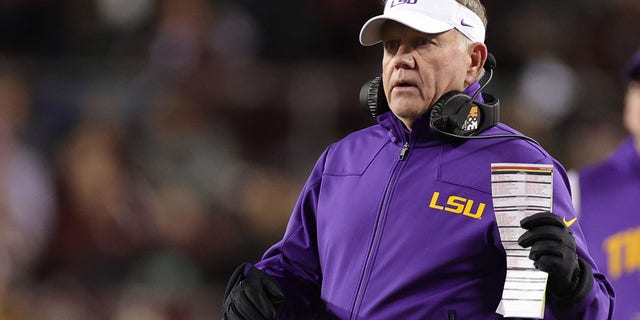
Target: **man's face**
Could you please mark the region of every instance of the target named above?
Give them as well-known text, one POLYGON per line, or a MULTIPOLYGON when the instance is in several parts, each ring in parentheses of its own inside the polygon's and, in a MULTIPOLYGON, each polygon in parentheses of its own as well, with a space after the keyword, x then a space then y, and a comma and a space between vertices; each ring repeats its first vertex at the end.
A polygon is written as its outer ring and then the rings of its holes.
POLYGON ((640 139, 640 81, 631 81, 628 85, 625 98, 624 111, 624 123, 627 130, 638 140, 640 139))
POLYGON ((471 62, 471 57, 465 46, 459 38, 458 32, 453 29, 439 34, 428 34, 417 31, 395 22, 390 21, 385 24, 382 34, 384 53, 382 61, 384 91, 391 109, 403 122, 410 129, 413 122, 416 118, 428 111, 433 104, 445 93, 452 90, 463 90, 474 80, 469 69, 471 62))

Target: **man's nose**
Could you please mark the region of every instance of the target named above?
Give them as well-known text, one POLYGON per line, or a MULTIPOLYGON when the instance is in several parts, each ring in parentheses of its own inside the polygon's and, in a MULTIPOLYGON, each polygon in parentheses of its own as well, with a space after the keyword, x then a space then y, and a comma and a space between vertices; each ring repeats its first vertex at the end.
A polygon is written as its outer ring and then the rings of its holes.
POLYGON ((412 47, 403 43, 399 47, 394 58, 395 60, 395 68, 415 68, 415 59, 413 55, 414 51, 412 47))

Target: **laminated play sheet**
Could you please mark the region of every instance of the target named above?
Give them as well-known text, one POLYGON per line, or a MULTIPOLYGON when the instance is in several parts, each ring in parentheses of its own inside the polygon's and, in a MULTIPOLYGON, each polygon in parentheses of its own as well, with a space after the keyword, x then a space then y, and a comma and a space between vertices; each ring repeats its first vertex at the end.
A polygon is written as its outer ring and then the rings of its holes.
POLYGON ((507 271, 502 298, 496 312, 507 318, 512 317, 540 319, 544 318, 545 298, 545 292, 548 274, 535 268, 529 257, 529 248, 523 248, 518 245, 517 240, 526 230, 520 227, 520 221, 524 218, 538 212, 552 210, 553 180, 553 165, 510 163, 493 163, 491 167, 492 195, 495 215, 502 243, 506 251, 507 263, 507 271))

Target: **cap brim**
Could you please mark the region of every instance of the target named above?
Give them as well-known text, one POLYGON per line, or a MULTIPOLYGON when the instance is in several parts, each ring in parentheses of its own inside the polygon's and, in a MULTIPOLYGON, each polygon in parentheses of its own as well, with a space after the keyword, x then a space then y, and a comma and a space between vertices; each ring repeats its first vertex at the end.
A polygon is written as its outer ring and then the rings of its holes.
POLYGON ((387 20, 394 21, 421 32, 432 34, 439 33, 453 29, 454 26, 443 22, 434 18, 429 17, 422 14, 404 11, 401 15, 395 14, 379 15, 368 20, 363 26, 360 32, 359 38, 360 42, 363 46, 369 46, 374 45, 382 41, 382 27, 387 20))

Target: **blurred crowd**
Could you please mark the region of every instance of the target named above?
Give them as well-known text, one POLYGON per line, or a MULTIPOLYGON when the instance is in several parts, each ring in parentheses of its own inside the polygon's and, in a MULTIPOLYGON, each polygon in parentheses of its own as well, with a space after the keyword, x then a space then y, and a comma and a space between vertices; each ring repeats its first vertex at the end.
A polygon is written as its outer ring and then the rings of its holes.
MULTIPOLYGON (((315 159, 329 143, 352 131, 374 123, 357 100, 361 84, 379 73, 381 49, 360 47, 357 40, 359 29, 369 17, 381 11, 380 0, 352 1, 328 0, 282 1, 228 0, 0 0, 0 320, 182 320, 218 318, 227 277, 240 262, 257 260, 262 252, 282 235, 290 210, 315 159)), ((569 169, 605 158, 624 137, 621 121, 623 82, 621 73, 628 56, 640 46, 640 2, 636 0, 528 0, 510 1, 486 0, 490 23, 486 42, 498 61, 496 75, 486 90, 501 97, 502 120, 539 141, 569 169)))

